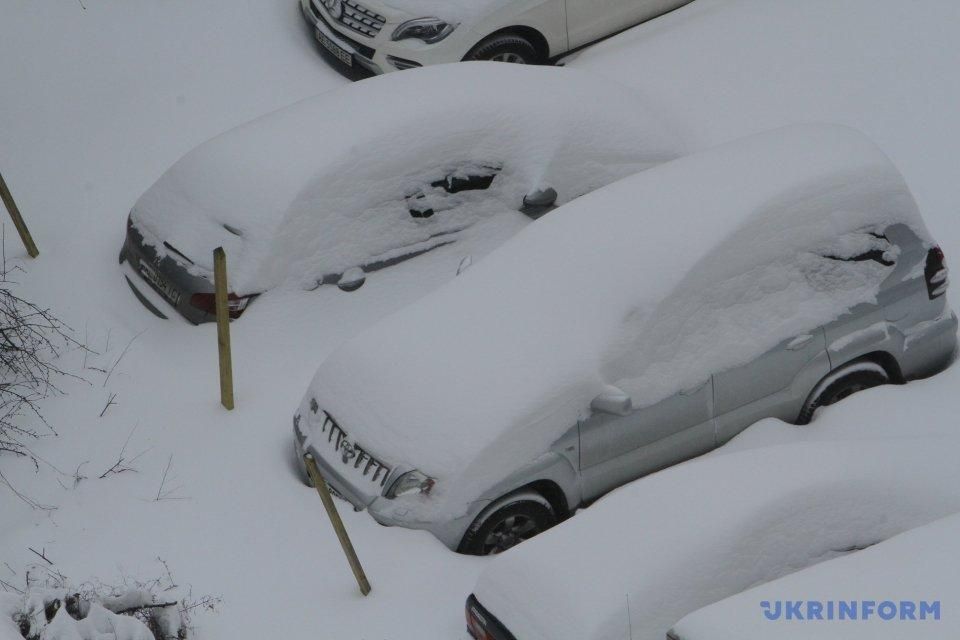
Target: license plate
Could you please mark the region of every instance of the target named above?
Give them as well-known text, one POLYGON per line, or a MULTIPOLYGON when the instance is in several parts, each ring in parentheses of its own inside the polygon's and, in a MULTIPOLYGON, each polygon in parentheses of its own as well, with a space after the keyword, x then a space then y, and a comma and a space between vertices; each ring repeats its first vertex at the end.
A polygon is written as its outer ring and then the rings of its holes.
POLYGON ((348 66, 353 66, 353 57, 350 52, 341 47, 319 29, 316 32, 316 37, 320 44, 331 53, 339 60, 348 66))
POLYGON ((171 285, 163 278, 151 267, 141 260, 140 265, 140 271, 142 276, 169 301, 175 306, 179 304, 181 295, 179 291, 171 285))

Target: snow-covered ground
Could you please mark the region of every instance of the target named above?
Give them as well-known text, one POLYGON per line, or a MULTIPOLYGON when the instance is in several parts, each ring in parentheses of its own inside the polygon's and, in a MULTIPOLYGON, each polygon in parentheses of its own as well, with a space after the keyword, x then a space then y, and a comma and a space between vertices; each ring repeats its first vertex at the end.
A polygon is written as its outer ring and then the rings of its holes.
MULTIPOLYGON (((0 167, 42 250, 39 260, 26 260, 8 223, 5 256, 25 267, 19 290, 62 316, 95 353, 70 352, 64 364, 88 381, 63 381, 64 395, 43 403, 46 417, 60 435, 36 442, 41 468, 4 456, 0 469, 14 486, 49 509, 35 509, 0 486, 0 580, 22 587, 28 566, 46 563, 28 549, 40 551, 73 581, 156 578, 167 562, 177 582, 223 598, 219 613, 197 615, 198 637, 463 638, 462 605, 486 562, 453 554, 427 533, 378 527, 365 513, 342 512, 375 591, 365 600, 359 594, 314 493, 300 484, 290 462, 292 414, 319 362, 347 338, 449 279, 460 259, 453 253, 387 270, 358 291, 271 292, 232 327, 238 408, 230 414, 218 406, 215 329, 153 318, 131 295, 116 263, 127 214, 135 201, 178 158, 206 139, 259 115, 347 82, 322 61, 293 1, 254 1, 4 0, 0 34, 0 167), (122 454, 130 472, 107 473, 122 454)), ((687 7, 585 52, 572 66, 627 82, 697 148, 793 121, 835 121, 856 126, 875 139, 903 171, 934 237, 943 244, 949 265, 960 269, 960 200, 952 173, 960 136, 954 109, 960 98, 960 52, 954 32, 960 10, 952 0, 900 3, 893 1, 698 0, 687 7)), ((956 366, 934 379, 902 388, 876 390, 824 412, 812 429, 868 432, 926 427, 951 428, 960 407, 956 366)), ((742 439, 760 445, 783 425, 765 421, 742 439)))

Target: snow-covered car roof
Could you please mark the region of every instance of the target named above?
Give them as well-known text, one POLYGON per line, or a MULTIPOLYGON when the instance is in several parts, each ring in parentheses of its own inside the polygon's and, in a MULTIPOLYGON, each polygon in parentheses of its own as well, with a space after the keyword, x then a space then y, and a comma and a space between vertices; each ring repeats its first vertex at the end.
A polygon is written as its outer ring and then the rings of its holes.
POLYGON ((378 77, 317 96, 235 128, 196 148, 175 164, 136 203, 131 218, 160 251, 180 262, 185 254, 200 272, 212 270, 211 250, 222 245, 228 254, 231 284, 238 294, 257 293, 287 281, 310 289, 325 275, 392 258, 404 250, 428 248, 455 238, 477 222, 501 216, 515 226, 524 195, 543 185, 557 189, 560 204, 632 173, 675 157, 683 151, 659 118, 648 112, 634 91, 566 69, 485 63, 469 63, 433 67, 378 77), (406 200, 412 192, 465 167, 493 165, 499 172, 490 190, 457 195, 451 208, 428 219, 411 219, 406 200), (163 241, 177 250, 172 255, 163 241))
POLYGON ((743 592, 690 614, 675 625, 674 631, 679 640, 756 640, 774 638, 778 640, 923 640, 942 640, 956 634, 953 615, 960 603, 960 513, 907 532, 864 550, 804 570, 743 592), (782 607, 778 621, 766 618, 760 602, 770 603, 769 616, 777 616, 776 602, 803 602, 799 610, 806 620, 788 619, 782 607), (807 618, 809 601, 822 603, 821 619, 807 618), (862 616, 864 602, 872 602, 867 619, 862 616), (849 609, 854 602, 857 620, 851 621, 849 609), (847 606, 841 619, 840 601, 847 606), (877 609, 885 601, 893 604, 884 606, 882 612, 877 609), (925 615, 921 610, 921 600, 926 602, 925 615), (912 614, 915 620, 899 616, 912 614))
MULTIPOLYGON (((527 640, 605 640, 631 637, 635 640, 663 640, 667 630, 684 615, 746 589, 960 511, 960 466, 956 462, 957 437, 941 438, 900 438, 858 442, 817 442, 761 448, 697 459, 626 485, 568 521, 493 560, 480 577, 474 592, 480 603, 518 637, 527 640)), ((771 625, 765 638, 780 638, 777 628, 771 625)))
POLYGON ((925 237, 922 221, 904 181, 881 151, 858 132, 831 124, 782 128, 661 165, 578 199, 528 227, 464 275, 355 338, 332 355, 319 369, 310 391, 358 441, 392 462, 409 464, 441 479, 434 491, 442 495, 444 485, 475 486, 494 481, 540 453, 584 416, 592 399, 610 384, 621 384, 639 406, 701 381, 707 375, 749 361, 788 337, 833 320, 854 305, 874 298, 880 283, 845 272, 827 287, 810 283, 810 270, 837 268, 819 263, 810 249, 835 244, 838 237, 903 221, 925 237), (450 477, 472 478, 478 482, 444 483, 450 477))

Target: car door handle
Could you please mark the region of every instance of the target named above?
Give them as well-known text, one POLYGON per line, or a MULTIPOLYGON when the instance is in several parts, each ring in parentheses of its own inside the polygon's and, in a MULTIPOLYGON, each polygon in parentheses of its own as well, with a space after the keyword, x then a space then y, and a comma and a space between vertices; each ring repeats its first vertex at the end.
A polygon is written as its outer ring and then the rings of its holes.
POLYGON ((786 345, 787 350, 796 351, 800 350, 807 346, 814 338, 814 336, 809 334, 804 334, 796 337, 786 345))

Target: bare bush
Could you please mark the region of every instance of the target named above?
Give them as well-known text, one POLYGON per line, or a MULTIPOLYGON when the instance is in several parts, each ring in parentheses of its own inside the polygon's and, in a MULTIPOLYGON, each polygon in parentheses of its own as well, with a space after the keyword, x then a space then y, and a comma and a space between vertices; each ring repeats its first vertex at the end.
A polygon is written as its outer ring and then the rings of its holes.
POLYGON ((74 376, 59 368, 56 364, 64 348, 83 347, 71 337, 69 328, 54 316, 51 311, 26 300, 15 292, 16 283, 10 280, 11 272, 4 264, 0 270, 0 451, 33 458, 28 442, 40 436, 44 428, 56 434, 39 409, 40 401, 59 390, 57 383, 64 378, 74 376))

